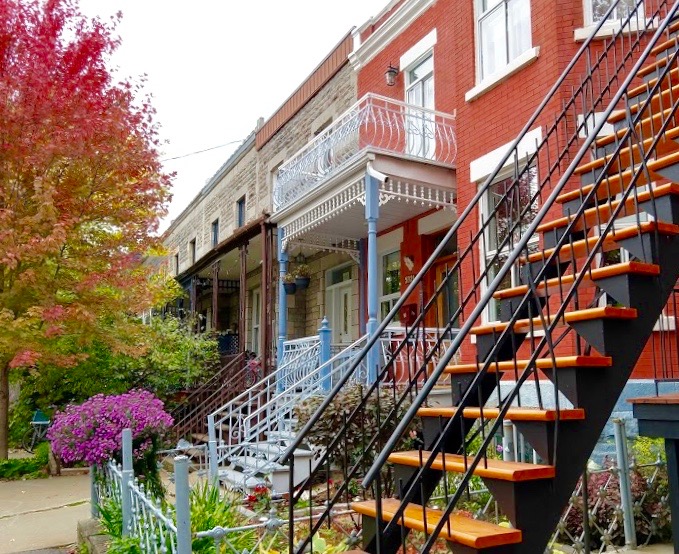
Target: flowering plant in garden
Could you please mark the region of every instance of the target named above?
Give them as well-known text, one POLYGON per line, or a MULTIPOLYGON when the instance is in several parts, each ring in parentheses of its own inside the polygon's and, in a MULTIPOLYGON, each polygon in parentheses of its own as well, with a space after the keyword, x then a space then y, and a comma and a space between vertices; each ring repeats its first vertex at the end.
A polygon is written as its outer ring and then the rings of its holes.
POLYGON ((164 409, 163 402, 149 392, 142 390, 133 390, 123 394, 107 396, 96 395, 79 405, 70 405, 63 411, 55 414, 47 435, 54 453, 67 463, 84 461, 89 464, 101 465, 121 450, 123 428, 131 428, 134 445, 134 457, 141 460, 153 447, 155 440, 166 433, 173 423, 173 419, 164 409))

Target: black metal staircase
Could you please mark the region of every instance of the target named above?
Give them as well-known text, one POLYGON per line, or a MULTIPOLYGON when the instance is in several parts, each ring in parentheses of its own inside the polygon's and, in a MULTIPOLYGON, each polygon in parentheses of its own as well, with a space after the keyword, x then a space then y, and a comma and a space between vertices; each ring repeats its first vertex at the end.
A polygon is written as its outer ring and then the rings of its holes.
MULTIPOLYGON (((423 305, 412 334, 438 314, 438 300, 449 277, 462 273, 460 307, 442 326, 441 339, 434 348, 412 357, 407 388, 387 382, 399 349, 372 386, 363 391, 361 403, 346 409, 342 428, 323 445, 325 454, 311 476, 290 498, 290 549, 300 551, 311 543, 311 536, 348 506, 362 516, 362 545, 367 552, 393 553, 409 544, 426 553, 439 541, 448 541, 454 553, 541 554, 679 276, 679 120, 676 115, 679 104, 679 2, 637 3, 621 26, 621 31, 603 46, 588 39, 550 91, 494 173, 489 177, 448 234, 450 239, 493 193, 496 201, 470 237, 457 237, 462 250, 432 297, 423 305), (511 524, 511 529, 455 513, 473 475, 482 478, 511 524), (496 458, 490 448, 505 419, 512 422, 540 457, 540 463, 507 462, 496 458), (528 157, 518 149, 522 139, 535 125, 544 127, 543 139, 528 157), (302 500, 312 504, 305 534, 300 534, 295 510, 302 500), (453 406, 429 406, 431 393, 445 386, 453 406), (422 449, 403 449, 412 429, 422 426, 422 449), (453 320, 460 323, 460 330, 445 353, 439 351, 453 320), (339 484, 319 494, 317 483, 340 471, 339 484), (435 510, 427 503, 443 482, 444 508, 435 510), (453 355, 474 350, 474 363, 452 364, 453 355), (497 176, 510 161, 514 174, 497 186, 497 176), (377 425, 365 429, 366 414, 377 411, 377 425), (458 474, 453 489, 443 474, 458 474), (363 486, 358 500, 353 484, 359 479, 363 486), (564 108, 552 118, 554 100, 564 108), (441 359, 433 370, 428 362, 437 354, 441 359), (609 135, 602 132, 605 122, 615 126, 609 135), (500 322, 481 323, 498 313, 500 322), (584 70, 584 76, 573 89, 573 80, 584 70)), ((302 442, 344 389, 341 381, 298 435, 302 442)), ((407 298, 432 269, 438 250, 402 297, 407 298)), ((381 326, 386 326, 400 307, 399 303, 381 326)), ((406 340, 399 348, 413 348, 406 340)))

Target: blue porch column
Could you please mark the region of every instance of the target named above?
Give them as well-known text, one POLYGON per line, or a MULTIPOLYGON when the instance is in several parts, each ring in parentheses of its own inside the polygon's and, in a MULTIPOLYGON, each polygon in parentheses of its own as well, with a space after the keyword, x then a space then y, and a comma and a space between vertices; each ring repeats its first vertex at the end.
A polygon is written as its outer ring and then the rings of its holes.
POLYGON ((288 263, 288 254, 283 249, 283 243, 284 229, 279 228, 277 237, 278 245, 279 277, 279 326, 277 350, 277 366, 280 367, 282 362, 284 345, 287 335, 287 296, 284 287, 283 277, 287 273, 288 263))
MULTIPOLYGON (((331 338, 332 334, 327 317, 324 317, 321 324, 321 328, 318 330, 320 343, 319 360, 319 366, 321 366, 330 360, 332 356, 331 349, 331 338)), ((330 391, 331 387, 331 369, 329 364, 321 371, 322 387, 325 392, 330 391)))
MULTIPOLYGON (((378 328, 378 310, 379 306, 378 295, 378 265, 377 242, 377 222, 379 215, 379 186, 380 182, 368 166, 365 185, 366 192, 365 215, 368 227, 367 248, 367 270, 368 274, 367 301, 368 320, 366 327, 366 331, 371 338, 378 328)), ((369 352, 367 358, 368 368, 368 381, 372 384, 377 378, 379 367, 379 345, 377 342, 369 352)))

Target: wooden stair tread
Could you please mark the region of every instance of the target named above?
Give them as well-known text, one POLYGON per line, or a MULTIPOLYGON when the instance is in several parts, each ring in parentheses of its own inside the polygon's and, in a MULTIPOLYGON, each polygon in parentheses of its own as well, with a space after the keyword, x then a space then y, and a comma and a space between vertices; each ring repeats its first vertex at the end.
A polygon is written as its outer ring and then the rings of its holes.
MULTIPOLYGON (((651 79, 647 82, 637 86, 633 88, 628 91, 628 97, 633 98, 639 95, 647 92, 655 86, 658 81, 658 77, 651 79)), ((676 80, 679 76, 679 68, 674 68, 668 72, 664 77, 668 82, 676 82, 676 80)))
MULTIPOLYGON (((638 102, 633 102, 629 104, 628 108, 631 115, 635 114, 642 108, 651 112, 666 106, 671 106, 679 92, 679 82, 673 86, 668 88, 661 88, 655 92, 649 102, 646 100, 638 102)), ((620 109, 612 112, 607 120, 610 123, 616 123, 624 120, 627 114, 627 109, 620 109)))
MULTIPOLYGON (((623 164, 629 164, 632 155, 639 157, 640 153, 639 145, 635 144, 621 148, 617 155, 609 154, 605 156, 599 157, 580 165, 575 169, 574 173, 578 175, 585 174, 598 168, 604 167, 609 159, 614 158, 623 158, 623 164)), ((666 131, 663 137, 656 145, 656 152, 660 151, 663 153, 679 150, 679 142, 676 141, 679 139, 679 126, 670 129, 666 131)), ((642 143, 645 153, 650 148, 656 137, 648 137, 642 143)), ((608 168, 614 170, 618 166, 615 160, 608 168)))
MULTIPOLYGON (((594 285, 597 280, 628 274, 652 276, 656 276, 660 274, 660 267, 655 264, 649 264, 635 261, 631 261, 593 269, 586 271, 580 286, 594 285)), ((537 292, 548 296, 551 292, 562 290, 562 286, 570 286, 574 281, 576 275, 572 274, 562 276, 550 279, 546 283, 542 281, 535 287, 537 292)), ((529 290, 528 284, 514 287, 495 292, 493 296, 499 300, 524 296, 529 290)))
MULTIPOLYGON (((637 310, 633 308, 607 306, 580 310, 564 313, 561 319, 563 323, 573 323, 583 321, 589 321, 597 319, 633 319, 637 317, 637 310)), ((541 317, 536 317, 531 319, 525 319, 517 320, 514 324, 514 330, 518 333, 528 333, 532 329, 543 327, 543 322, 541 317)), ((498 322, 471 328, 471 334, 483 335, 502 332, 508 327, 509 323, 505 322, 498 322)), ((556 318, 553 316, 545 316, 545 322, 550 325, 556 318)))
POLYGON ((652 73, 658 69, 664 67, 667 63, 669 61, 668 58, 663 57, 642 67, 637 73, 637 77, 641 78, 652 73))
MULTIPOLYGON (((585 197, 593 188, 597 189, 594 195, 595 198, 600 199, 608 198, 624 191, 631 181, 639 167, 637 166, 625 170, 608 175, 601 180, 598 185, 594 184, 585 185, 577 189, 559 195, 556 200, 557 203, 563 203, 585 197)), ((667 168, 679 163, 679 151, 675 151, 653 160, 649 160, 646 166, 650 175, 650 177, 645 170, 640 173, 636 180, 635 185, 637 187, 649 184, 651 182, 665 179, 659 172, 667 168)))
MULTIPOLYGON (((569 217, 564 216, 542 224, 537 229, 538 232, 548 232, 559 228, 566 227, 571 221, 577 217, 577 221, 572 230, 576 231, 591 227, 609 219, 612 213, 620 204, 619 200, 606 202, 594 207, 585 210, 579 217, 575 215, 569 217)), ((670 195, 679 195, 679 183, 667 183, 665 184, 653 187, 652 191, 643 191, 636 195, 636 199, 632 194, 626 199, 624 208, 620 212, 618 217, 622 217, 636 214, 638 204, 652 199, 659 198, 670 195)))
MULTIPOLYGON (((489 458, 480 461, 474 470, 474 475, 486 478, 515 482, 554 478, 555 474, 554 466, 521 462, 511 462, 489 458)), ((448 453, 444 455, 440 453, 435 458, 431 467, 436 470, 458 473, 465 473, 469 465, 475 457, 461 455, 448 453)), ((433 452, 413 450, 415 451, 394 452, 388 458, 391 463, 415 467, 421 467, 423 462, 427 461, 433 452)))
MULTIPOLYGON (((670 107, 661 112, 656 112, 646 117, 639 120, 636 124, 635 129, 646 129, 647 132, 642 133, 647 136, 654 134, 649 131, 651 129, 659 129, 666 120, 673 115, 672 112, 672 108, 670 107)), ((621 139, 626 134, 628 127, 622 127, 615 132, 601 137, 595 140, 595 145, 599 147, 614 143, 616 139, 621 139)))
MULTIPOLYGON (((535 366, 539 369, 545 369, 573 367, 611 367, 613 358, 605 356, 575 356, 559 356, 554 359, 550 358, 540 358, 535 361, 535 366)), ((508 360, 506 361, 494 362, 490 364, 488 370, 490 372, 501 371, 524 370, 528 365, 529 360, 508 360)), ((483 368, 483 363, 473 364, 460 364, 447 366, 444 371, 448 374, 471 373, 475 373, 483 368)))
POLYGON ((651 56, 656 56, 666 50, 679 44, 679 39, 676 37, 672 37, 661 42, 654 47, 651 51, 651 56))
MULTIPOLYGON (((609 251, 619 248, 618 241, 628 239, 638 235, 657 231, 660 234, 670 236, 679 234, 679 226, 672 224, 661 222, 650 221, 642 223, 639 227, 635 225, 619 230, 611 231, 604 239, 602 245, 602 251, 609 251)), ((569 260, 573 257, 577 258, 587 256, 592 250, 598 241, 600 237, 595 236, 576 241, 571 244, 566 244, 562 246, 558 254, 559 259, 563 257, 569 260)), ((549 258, 556 249, 550 248, 542 251, 531 254, 526 258, 521 256, 520 262, 537 262, 549 258)))
MULTIPOLYGON (((507 528, 487 522, 473 519, 463 515, 451 514, 449 518, 449 525, 444 525, 439 538, 474 548, 487 548, 520 543, 522 539, 522 534, 520 530, 507 528)), ((400 521, 405 527, 424 532, 432 533, 444 512, 430 508, 425 508, 416 504, 408 504, 405 509, 400 521), (424 517, 426 512, 426 524, 424 517)), ((351 508, 358 513, 375 518, 377 517, 377 504, 373 499, 368 501, 356 502, 351 503, 351 508)), ((401 502, 396 499, 382 499, 381 504, 382 519, 390 522, 397 512, 401 502)))
MULTIPOLYGON (((583 420, 585 417, 585 410, 581 408, 563 409, 547 409, 520 407, 510 407, 505 414, 504 419, 510 421, 527 421, 550 422, 558 420, 583 420)), ((420 408, 417 413, 419 417, 441 417, 447 419, 452 418, 458 411, 458 407, 430 407, 428 408, 420 408)), ((475 407, 469 407, 463 409, 463 414, 465 418, 474 419, 481 419, 481 408, 475 407)), ((489 419, 496 419, 499 415, 500 409, 496 407, 483 407, 483 417, 489 419)))

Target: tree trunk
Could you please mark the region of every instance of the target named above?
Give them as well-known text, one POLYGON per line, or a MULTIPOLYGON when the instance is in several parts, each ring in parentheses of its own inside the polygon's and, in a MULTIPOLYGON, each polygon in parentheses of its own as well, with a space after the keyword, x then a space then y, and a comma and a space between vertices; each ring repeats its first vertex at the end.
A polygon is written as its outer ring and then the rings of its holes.
POLYGON ((9 366, 5 363, 0 366, 0 460, 8 460, 9 409, 9 366))

